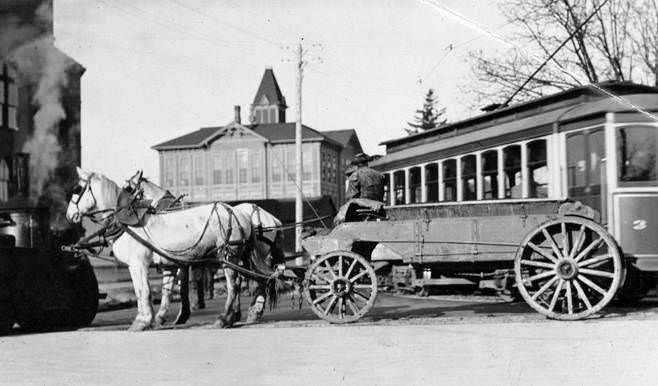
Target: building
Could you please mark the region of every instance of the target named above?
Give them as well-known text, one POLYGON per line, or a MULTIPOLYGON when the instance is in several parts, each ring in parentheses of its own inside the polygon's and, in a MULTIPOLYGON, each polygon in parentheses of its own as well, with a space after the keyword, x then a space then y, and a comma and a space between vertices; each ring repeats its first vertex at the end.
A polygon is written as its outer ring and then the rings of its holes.
MULTIPOLYGON (((295 123, 286 121, 286 111, 288 107, 272 70, 268 68, 264 73, 250 109, 250 123, 242 124, 240 105, 234 107, 234 120, 225 126, 206 127, 153 146, 159 154, 161 185, 174 193, 187 195, 188 200, 197 202, 217 200, 228 201, 244 200, 243 201, 293 198, 297 189, 295 182, 296 165, 295 146, 295 123)), ((362 150, 358 137, 353 129, 321 132, 303 124, 302 130, 303 162, 303 193, 306 198, 330 196, 335 206, 344 201, 345 185, 344 171, 352 156, 362 150)))
POLYGON ((52 1, 34 0, 12 0, 0 3, 0 25, 3 32, 0 47, 0 208, 24 208, 37 206, 48 208, 62 226, 67 226, 64 217, 66 202, 66 189, 70 188, 77 179, 75 167, 80 165, 80 79, 86 69, 54 46, 52 1))

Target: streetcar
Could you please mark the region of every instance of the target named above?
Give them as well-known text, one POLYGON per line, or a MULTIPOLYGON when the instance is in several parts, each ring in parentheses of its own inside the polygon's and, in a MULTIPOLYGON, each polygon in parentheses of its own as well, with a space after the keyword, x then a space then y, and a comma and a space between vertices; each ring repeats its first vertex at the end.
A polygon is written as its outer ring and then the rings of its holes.
POLYGON ((517 291, 534 309, 551 318, 573 320, 593 316, 615 297, 627 302, 638 301, 657 285, 658 271, 658 178, 656 174, 656 144, 658 140, 658 88, 629 83, 609 82, 572 89, 513 106, 505 107, 417 134, 384 142, 386 154, 369 165, 385 174, 385 215, 363 209, 325 235, 304 239, 304 247, 314 262, 307 272, 306 296, 315 313, 332 322, 358 321, 374 303, 378 280, 372 272, 359 276, 359 288, 347 273, 352 266, 380 269, 411 266, 416 277, 429 281, 438 278, 462 278, 477 283, 486 279, 517 291))

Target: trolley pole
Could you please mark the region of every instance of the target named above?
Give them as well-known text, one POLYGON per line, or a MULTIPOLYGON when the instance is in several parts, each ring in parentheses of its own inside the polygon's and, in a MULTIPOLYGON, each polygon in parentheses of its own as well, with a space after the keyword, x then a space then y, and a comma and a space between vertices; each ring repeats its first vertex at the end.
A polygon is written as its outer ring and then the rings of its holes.
POLYGON ((303 60, 303 48, 300 41, 297 50, 297 66, 296 89, 296 127, 295 134, 296 156, 296 185, 297 187, 295 199, 295 220, 297 224, 295 228, 295 251, 298 253, 302 252, 301 238, 302 232, 303 210, 303 168, 302 145, 302 98, 303 60))

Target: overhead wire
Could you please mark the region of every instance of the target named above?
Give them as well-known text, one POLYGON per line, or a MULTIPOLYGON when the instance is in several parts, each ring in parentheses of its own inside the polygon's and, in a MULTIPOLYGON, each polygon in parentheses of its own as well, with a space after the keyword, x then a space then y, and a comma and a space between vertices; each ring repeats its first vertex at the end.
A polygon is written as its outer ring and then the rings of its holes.
MULTIPOLYGON (((453 17, 465 25, 484 35, 489 37, 510 48, 513 48, 523 53, 529 58, 539 63, 543 63, 544 59, 535 54, 528 51, 527 49, 495 32, 489 30, 481 24, 465 16, 436 0, 418 0, 453 17)), ((643 109, 624 98, 611 92, 592 82, 582 80, 582 78, 555 62, 549 62, 561 72, 567 74, 574 79, 578 81, 581 85, 590 87, 612 98, 616 101, 639 112, 655 121, 658 121, 658 117, 652 113, 643 109)))

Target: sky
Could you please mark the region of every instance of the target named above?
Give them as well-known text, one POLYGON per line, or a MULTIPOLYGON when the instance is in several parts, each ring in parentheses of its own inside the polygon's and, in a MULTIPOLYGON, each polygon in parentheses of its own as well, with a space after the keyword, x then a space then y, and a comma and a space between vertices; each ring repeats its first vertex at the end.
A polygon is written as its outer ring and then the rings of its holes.
POLYGON ((287 113, 288 122, 295 118, 295 47, 301 42, 307 51, 303 82, 302 120, 304 124, 321 131, 355 128, 366 153, 385 154, 380 142, 405 135, 404 128, 422 102, 429 87, 434 89, 450 120, 461 120, 479 112, 469 109, 470 101, 459 89, 470 84, 472 78, 467 50, 491 51, 506 48, 498 42, 427 2, 434 1, 479 23, 486 29, 500 31, 506 22, 494 1, 472 0, 296 0, 55 0, 55 44, 87 68, 82 80, 82 167, 122 182, 140 168, 148 176, 158 178, 158 158, 151 146, 206 126, 221 126, 233 121, 233 105, 242 105, 242 122, 248 122, 248 112, 265 68, 272 67, 289 106, 287 113))

